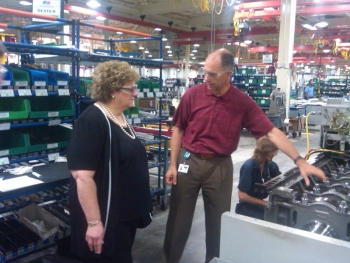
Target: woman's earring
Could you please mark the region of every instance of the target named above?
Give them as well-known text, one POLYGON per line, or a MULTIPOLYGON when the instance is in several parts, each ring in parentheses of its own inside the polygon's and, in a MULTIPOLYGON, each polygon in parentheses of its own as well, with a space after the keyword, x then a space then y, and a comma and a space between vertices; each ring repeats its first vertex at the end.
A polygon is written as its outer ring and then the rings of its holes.
POLYGON ((113 100, 115 97, 113 94, 112 96, 113 100))

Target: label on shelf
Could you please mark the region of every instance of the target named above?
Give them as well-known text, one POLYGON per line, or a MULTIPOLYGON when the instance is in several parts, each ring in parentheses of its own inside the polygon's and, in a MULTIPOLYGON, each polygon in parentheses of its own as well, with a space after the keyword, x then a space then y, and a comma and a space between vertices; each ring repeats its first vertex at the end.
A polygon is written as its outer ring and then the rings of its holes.
POLYGON ((162 97, 163 93, 161 92, 156 92, 156 97, 162 97))
POLYGON ((159 88, 154 88, 154 92, 159 92, 160 91, 159 88))
POLYGON ((9 112, 0 112, 0 118, 9 118, 9 112))
POLYGON ((60 119, 56 119, 54 120, 49 120, 48 126, 55 126, 60 124, 61 120, 60 119))
POLYGON ((143 91, 144 92, 149 92, 149 89, 144 88, 143 91))
POLYGON ((142 92, 138 92, 137 97, 139 97, 143 98, 144 97, 144 93, 142 92))
POLYGON ((265 104, 265 100, 263 98, 260 102, 260 104, 265 104))
POLYGON ((133 121, 134 124, 138 124, 141 123, 141 118, 134 118, 133 121))
POLYGON ((264 84, 260 84, 260 86, 264 86, 264 84))
POLYGON ((50 143, 52 144, 47 144, 47 149, 59 148, 58 147, 58 143, 50 143))
POLYGON ((0 86, 10 86, 11 85, 11 81, 9 80, 3 80, 0 86))
POLYGON ((48 117, 58 117, 59 116, 59 112, 57 111, 53 112, 48 112, 48 117))
POLYGON ((0 130, 9 130, 10 128, 11 123, 0 123, 0 130))
POLYGON ((36 96, 48 96, 48 92, 47 89, 36 89, 35 92, 36 96))
POLYGON ((1 89, 0 92, 0 97, 14 97, 14 90, 12 89, 1 89))
POLYGON ((46 86, 46 82, 44 81, 34 81, 34 86, 38 86, 36 87, 42 86, 46 86))
POLYGON ((261 90, 262 94, 266 94, 267 90, 265 89, 263 89, 261 90))
POLYGON ((53 154, 48 154, 48 160, 50 161, 54 161, 59 157, 59 153, 51 153, 53 154))
POLYGON ((58 95, 61 96, 69 96, 70 94, 69 89, 58 89, 58 95))
POLYGON ((60 86, 67 86, 68 85, 68 81, 57 81, 57 85, 60 86))
MULTIPOLYGON (((2 157, 4 158, 0 158, 0 165, 9 164, 9 158, 7 157, 2 157)), ((0 152, 0 156, 4 155, 8 155, 9 154, 9 150, 3 150, 1 151, 0 152)))
POLYGON ((28 86, 28 81, 16 81, 15 84, 15 86, 28 86))
POLYGON ((18 92, 19 96, 31 96, 32 94, 30 89, 18 89, 18 92))
POLYGON ((147 97, 149 98, 150 97, 154 97, 154 96, 153 92, 147 92, 147 97))

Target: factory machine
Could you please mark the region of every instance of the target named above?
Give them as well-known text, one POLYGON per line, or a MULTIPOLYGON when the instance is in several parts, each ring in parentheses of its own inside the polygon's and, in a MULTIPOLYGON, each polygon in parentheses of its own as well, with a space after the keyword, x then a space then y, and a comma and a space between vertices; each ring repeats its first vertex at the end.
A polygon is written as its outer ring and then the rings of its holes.
POLYGON ((276 90, 273 90, 271 94, 270 95, 270 103, 269 108, 265 113, 266 115, 269 119, 274 125, 274 126, 278 128, 282 128, 284 125, 284 120, 286 116, 286 112, 284 102, 284 93, 276 90))
POLYGON ((323 170, 327 178, 324 182, 318 178, 314 177, 310 177, 310 186, 306 185, 297 167, 261 185, 257 185, 258 191, 265 191, 269 192, 269 203, 265 208, 265 220, 291 227, 339 239, 346 241, 350 241, 350 136, 350 105, 345 104, 343 99, 330 99, 328 104, 322 107, 322 120, 320 142, 320 148, 312 151, 305 157, 307 158, 314 153, 318 153, 316 160, 313 164, 323 170))

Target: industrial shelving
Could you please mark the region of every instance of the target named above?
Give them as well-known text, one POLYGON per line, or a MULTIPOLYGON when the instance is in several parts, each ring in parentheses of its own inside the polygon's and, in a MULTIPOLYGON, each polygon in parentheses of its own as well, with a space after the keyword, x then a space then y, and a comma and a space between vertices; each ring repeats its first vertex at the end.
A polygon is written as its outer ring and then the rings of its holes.
MULTIPOLYGON (((72 26, 72 47, 62 47, 42 46, 23 43, 4 42, 8 52, 21 54, 21 61, 40 62, 46 61, 72 65, 71 75, 73 83, 73 89, 68 89, 68 86, 52 86, 36 87, 28 85, 20 86, 13 86, 9 83, 0 87, 0 100, 23 100, 28 102, 42 98, 68 98, 74 101, 73 113, 61 117, 59 113, 45 116, 31 117, 32 112, 29 106, 28 116, 10 119, 10 114, 0 114, 0 133, 21 132, 40 127, 44 128, 73 123, 74 119, 80 115, 80 101, 91 99, 80 93, 80 79, 79 72, 80 64, 91 65, 110 60, 119 60, 126 61, 132 65, 156 67, 160 69, 160 88, 162 76, 162 65, 173 63, 168 61, 121 57, 110 55, 91 54, 86 51, 79 50, 79 27, 86 24, 75 21, 60 19, 62 23, 72 26), (48 57, 35 58, 34 54, 42 54, 51 55, 48 57)), ((46 171, 41 179, 52 178, 48 181, 42 180, 42 183, 32 186, 27 186, 7 192, 0 192, 0 212, 4 211, 8 213, 28 204, 28 200, 21 201, 21 197, 31 194, 39 195, 47 191, 52 193, 52 201, 61 196, 54 193, 58 191, 66 196, 69 179, 69 172, 67 167, 61 169, 62 174, 50 174, 50 171, 46 171), (14 202, 11 200, 20 200, 17 205, 7 205, 14 202), (6 209, 1 210, 5 205, 6 209)), ((150 164, 149 168, 157 168, 158 181, 157 186, 151 190, 152 197, 156 197, 162 209, 167 209, 167 191, 164 175, 167 168, 168 144, 168 138, 162 136, 160 123, 162 119, 162 109, 160 108, 158 117, 146 119, 134 118, 129 121, 134 124, 147 123, 159 123, 159 129, 155 140, 145 141, 143 145, 158 145, 158 162, 150 164), (163 175, 163 185, 160 179, 163 175)), ((60 155, 65 154, 66 143, 52 149, 42 150, 45 145, 39 145, 38 151, 34 146, 35 154, 25 150, 14 154, 0 149, 0 164, 7 165, 33 161, 46 162, 45 169, 62 164, 52 163, 60 155)), ((69 234, 69 227, 47 240, 28 245, 17 250, 9 251, 0 256, 0 262, 11 261, 24 255, 55 244, 57 240, 69 234)), ((157 97, 161 102, 163 93, 160 91, 140 93, 139 97, 157 97)), ((36 25, 29 27, 23 27, 24 30, 34 30, 41 27, 36 25)), ((158 40, 162 44, 158 37, 149 37, 141 40, 158 40)), ((41 201, 51 201, 51 198, 41 198, 41 201)), ((7 172, 0 175, 9 178, 7 172)), ((23 42, 29 42, 27 38, 23 38, 23 42)), ((29 149, 30 145, 27 144, 23 146, 29 149)), ((2 217, 0 223, 7 218, 2 217)), ((12 27, 18 29, 22 28, 12 27)))
POLYGON ((320 88, 320 92, 323 96, 327 96, 335 98, 340 97, 342 97, 348 95, 349 91, 349 80, 347 75, 343 75, 345 76, 329 76, 327 80, 324 80, 319 82, 320 88))

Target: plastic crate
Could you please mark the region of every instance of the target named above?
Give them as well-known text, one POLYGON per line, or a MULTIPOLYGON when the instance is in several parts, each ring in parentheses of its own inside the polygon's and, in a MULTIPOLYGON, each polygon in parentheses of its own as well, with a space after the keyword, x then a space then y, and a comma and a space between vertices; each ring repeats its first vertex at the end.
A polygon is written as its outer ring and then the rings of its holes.
MULTIPOLYGON (((87 93, 88 89, 92 90, 91 89, 92 85, 92 79, 86 78, 80 78, 80 89, 79 93, 83 95, 86 95, 87 93)), ((88 93, 92 93, 90 92, 88 92, 88 93)))
POLYGON ((8 156, 13 155, 19 154, 23 154, 28 152, 29 144, 29 138, 28 134, 21 133, 17 131, 9 130, 5 130, 7 131, 0 131, 0 157, 8 156))
POLYGON ((253 95, 258 94, 258 89, 254 88, 250 88, 248 92, 248 94, 252 94, 253 95))
POLYGON ((37 69, 40 71, 46 72, 48 77, 48 85, 61 86, 68 86, 69 82, 69 74, 65 72, 58 71, 50 69, 37 69))
POLYGON ((3 76, 3 79, 1 83, 0 82, 0 86, 13 86, 13 78, 12 73, 9 69, 3 76))
POLYGON ((160 90, 160 83, 158 82, 151 82, 151 84, 152 90, 150 91, 155 92, 159 92, 160 90))
POLYGON ((258 105, 265 106, 269 106, 270 104, 270 99, 264 98, 257 98, 256 101, 258 105))
POLYGON ((138 89, 142 92, 150 92, 154 91, 152 89, 151 82, 149 81, 138 81, 137 83, 138 89))
POLYGON ((8 121, 26 119, 28 118, 30 109, 30 105, 28 99, 26 99, 22 97, 0 97, 0 121, 8 121))
POLYGON ((6 66, 8 70, 10 70, 12 74, 13 82, 13 86, 29 86, 30 84, 30 76, 29 72, 19 68, 17 68, 6 66))
POLYGON ((266 89, 262 88, 258 88, 258 93, 256 94, 265 95, 270 95, 271 93, 271 89, 269 88, 264 88, 266 89))
POLYGON ((30 107, 29 118, 35 119, 48 118, 63 117, 74 116, 75 112, 74 102, 70 97, 66 96, 58 97, 49 96, 47 97, 29 97, 30 107))
POLYGON ((255 78, 245 78, 244 81, 245 84, 257 84, 257 79, 255 78))
POLYGON ((60 126, 47 126, 41 127, 35 126, 37 127, 29 127, 23 130, 28 134, 29 138, 29 143, 28 152, 45 151, 55 149, 62 149, 67 147, 70 138, 71 130, 67 128, 60 126))

